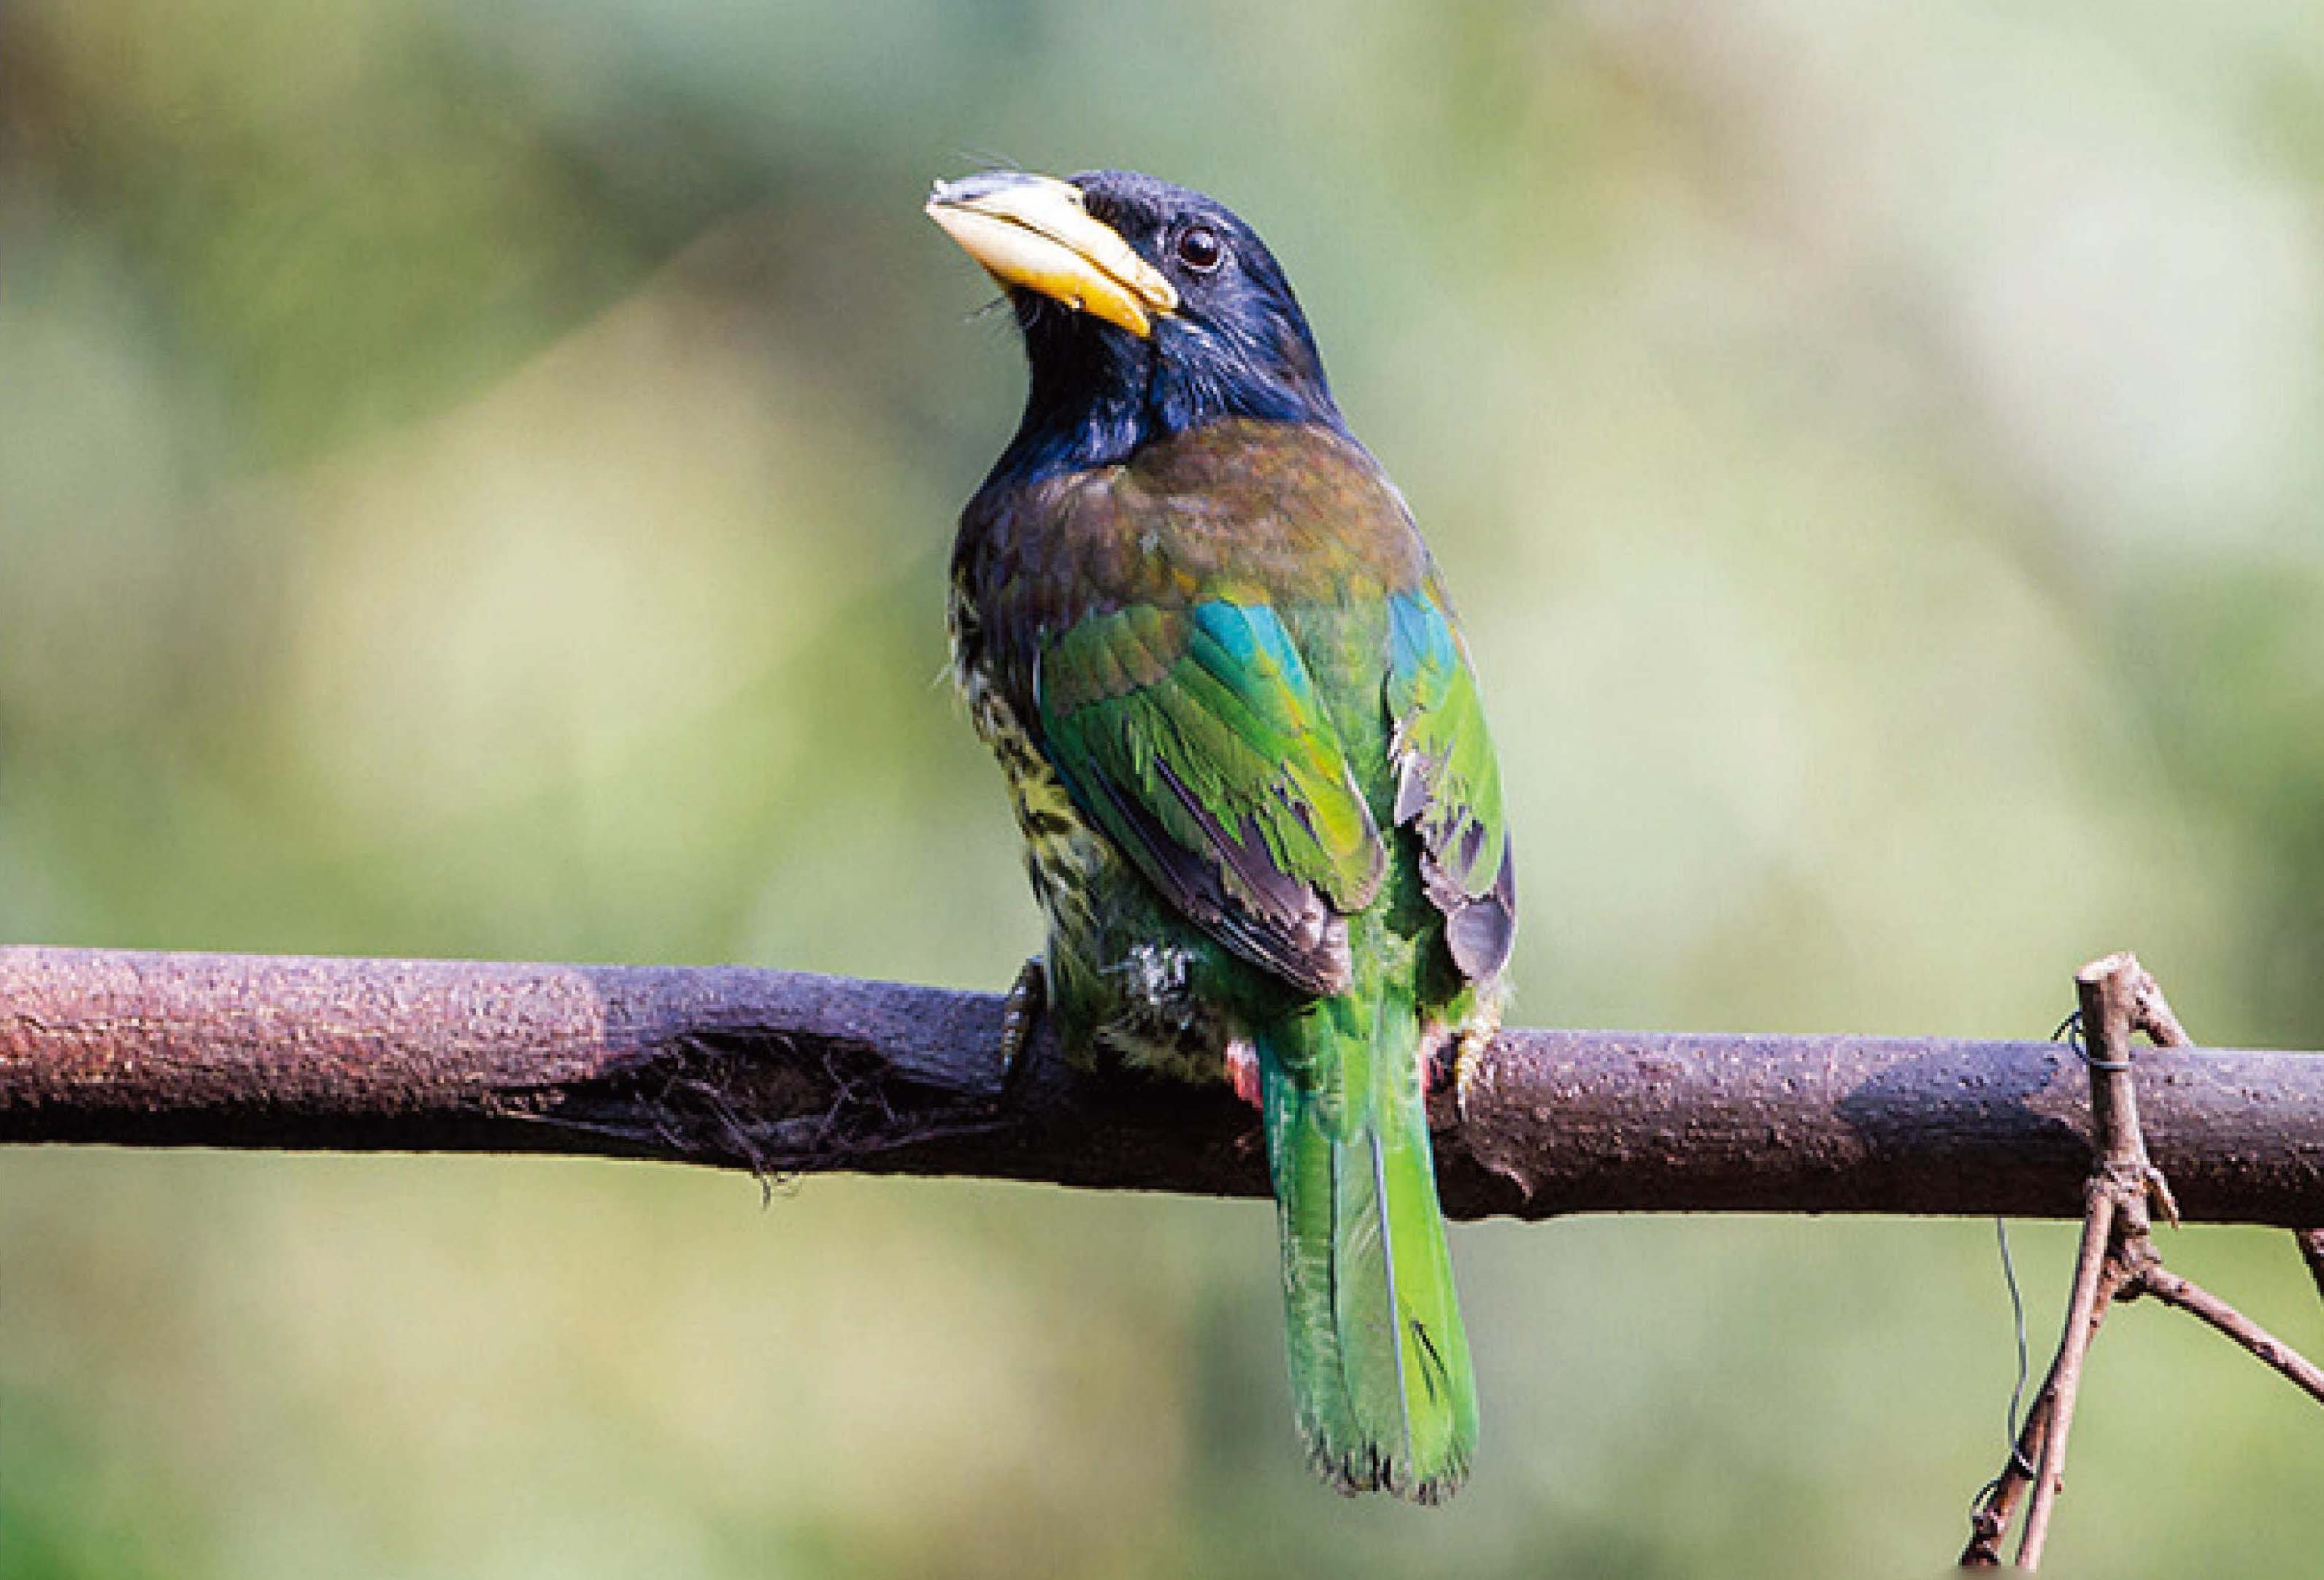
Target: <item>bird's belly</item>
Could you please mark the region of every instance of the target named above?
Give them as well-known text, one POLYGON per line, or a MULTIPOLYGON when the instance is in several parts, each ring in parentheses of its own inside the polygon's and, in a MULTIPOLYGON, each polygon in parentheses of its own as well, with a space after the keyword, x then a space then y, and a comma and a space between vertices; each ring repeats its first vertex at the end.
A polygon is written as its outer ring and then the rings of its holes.
POLYGON ((1142 1067, 1195 1082, 1222 1079, 1223 1046, 1239 1030, 1219 1004, 1214 984, 1221 951, 1170 907, 1103 833, 1087 822, 997 689, 973 678, 964 678, 961 688, 977 729, 1001 763, 1024 842, 1028 877, 1047 918, 1050 1007, 1069 1055, 1084 1061, 1101 1050, 1142 1067))

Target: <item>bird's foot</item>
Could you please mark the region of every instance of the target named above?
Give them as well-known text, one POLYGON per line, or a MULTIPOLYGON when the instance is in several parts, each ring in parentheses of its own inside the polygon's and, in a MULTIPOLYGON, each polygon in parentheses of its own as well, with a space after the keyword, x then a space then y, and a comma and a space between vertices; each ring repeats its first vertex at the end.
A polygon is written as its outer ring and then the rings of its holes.
POLYGON ((1255 1045, 1245 1038, 1235 1038, 1228 1043, 1223 1055, 1228 1080, 1236 1095, 1252 1109, 1264 1113, 1264 1102, 1259 1058, 1255 1045))
POLYGON ((1042 956, 1028 956, 1005 998, 1000 1042, 1003 1087, 1013 1084, 1038 1021, 1047 1008, 1047 975, 1042 956))

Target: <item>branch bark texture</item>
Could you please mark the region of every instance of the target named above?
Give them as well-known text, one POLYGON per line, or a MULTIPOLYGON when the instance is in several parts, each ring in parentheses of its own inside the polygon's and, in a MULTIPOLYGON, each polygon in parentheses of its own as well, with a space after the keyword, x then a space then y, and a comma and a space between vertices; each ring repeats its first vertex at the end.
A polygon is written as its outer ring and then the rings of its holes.
MULTIPOLYGON (((673 968, 190 955, 0 947, 0 1141, 361 1151, 561 1153, 679 1161, 781 1174, 825 1171, 989 1177, 1102 1188, 1264 1196, 1266 1166, 1249 1113, 1226 1094, 1070 1067, 1045 1026, 1015 1067, 1003 1067, 1000 995, 731 967, 673 968)), ((2081 1216, 2091 1151, 2088 1072, 2056 1043, 1859 1037, 1507 1030, 1478 1062, 1463 1092, 1435 1096, 1446 1207, 1463 1217, 1638 1209, 2081 1216)), ((2172 1047, 2140 1056, 2144 1136, 2188 1218, 2303 1227, 2324 1222, 2324 1057, 2172 1047)))

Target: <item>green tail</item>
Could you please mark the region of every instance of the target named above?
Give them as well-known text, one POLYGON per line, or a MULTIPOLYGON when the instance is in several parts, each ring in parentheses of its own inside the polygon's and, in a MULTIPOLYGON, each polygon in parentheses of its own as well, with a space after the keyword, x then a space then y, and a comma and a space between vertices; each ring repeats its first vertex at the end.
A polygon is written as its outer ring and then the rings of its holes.
POLYGON ((1357 993, 1323 1001, 1259 1032, 1265 1126, 1280 1226, 1290 1369, 1301 1427, 1318 1470, 1345 1493, 1381 1489, 1418 1502, 1437 1503, 1459 1488, 1473 1454, 1478 1427, 1474 1379, 1456 1298, 1416 1062, 1419 1030, 1414 1006, 1391 990, 1357 993))

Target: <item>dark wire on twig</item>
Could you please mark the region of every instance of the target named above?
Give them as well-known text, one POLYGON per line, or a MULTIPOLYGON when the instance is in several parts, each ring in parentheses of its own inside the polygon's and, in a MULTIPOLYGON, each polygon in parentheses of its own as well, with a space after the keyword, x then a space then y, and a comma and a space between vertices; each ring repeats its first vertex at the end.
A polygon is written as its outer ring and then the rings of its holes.
POLYGON ((2094 1071, 2110 1073, 2129 1071, 2133 1066, 2128 1058, 2099 1059, 2091 1055, 2083 1032, 2082 1012, 2078 1008, 2068 1015, 2052 1033, 2051 1041, 2064 1041, 2089 1068, 2094 1071))
MULTIPOLYGON (((1998 1216, 1993 1219, 2002 1270, 2012 1310, 2016 1361, 2015 1377, 2006 1415, 2007 1460, 2019 1475, 2031 1477, 2036 1470, 2020 1447, 2022 1406, 2029 1375, 2029 1351, 2024 1305, 2011 1252, 2006 1219, 1998 1216)), ((1978 1487, 1970 1500, 1973 1511, 1982 1511, 1989 1499, 1999 1489, 2007 1473, 2006 1469, 1978 1487)))
POLYGON ((1995 1224, 1999 1257, 2012 1310, 2015 1355, 2015 1374, 2006 1418, 2007 1448, 2012 1460, 2023 1474, 2032 1475, 2034 1468, 2019 1447, 2022 1407, 2029 1375, 2029 1352, 2025 1310, 2020 1286, 2015 1270, 2006 1219, 1996 1217, 1995 1224))

